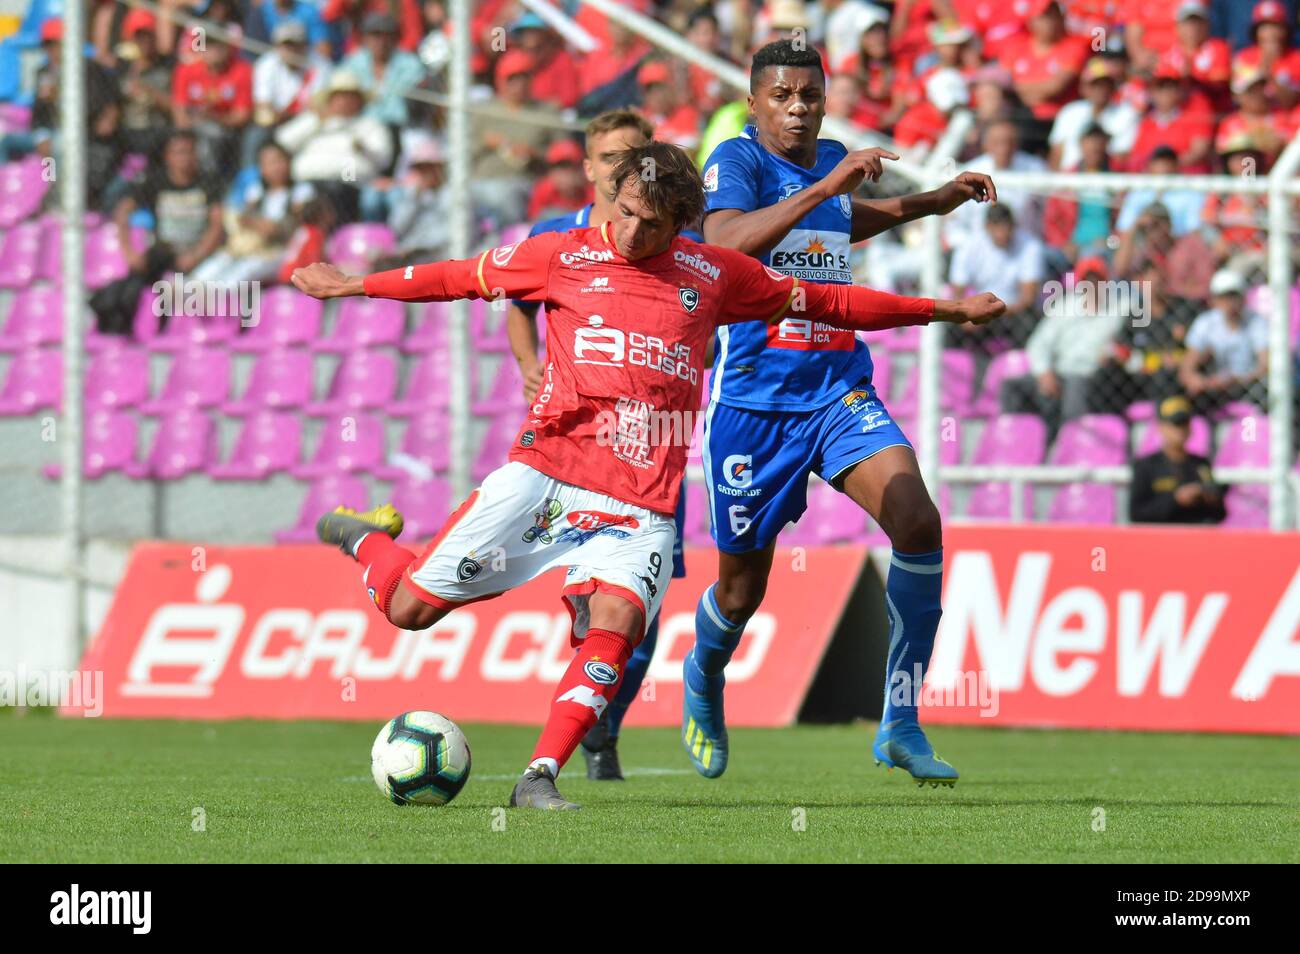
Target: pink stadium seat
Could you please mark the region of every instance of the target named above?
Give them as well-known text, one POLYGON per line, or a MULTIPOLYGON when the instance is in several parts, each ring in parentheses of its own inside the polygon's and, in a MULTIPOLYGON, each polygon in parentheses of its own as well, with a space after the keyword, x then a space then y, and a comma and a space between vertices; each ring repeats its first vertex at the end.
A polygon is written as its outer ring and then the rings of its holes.
POLYGON ((1113 525, 1116 519, 1115 493, 1113 487, 1095 483, 1072 482, 1063 486, 1053 495, 1048 514, 1048 520, 1053 523, 1074 524, 1092 524, 1113 525))
POLYGON ((292 288, 281 286, 269 290, 261 296, 258 320, 233 342, 233 349, 239 352, 260 352, 291 346, 306 346, 316 341, 320 334, 322 322, 323 303, 292 288))
POLYGON ((510 345, 506 329, 507 307, 494 307, 497 303, 476 299, 469 303, 469 323, 471 347, 477 352, 495 352, 510 353, 510 345))
POLYGON ((208 472, 216 479, 232 480, 260 480, 271 474, 288 470, 299 462, 302 443, 302 418, 296 414, 273 411, 257 411, 247 417, 227 463, 213 465, 208 472))
POLYGON ((59 281, 62 276, 62 224, 58 216, 45 216, 37 220, 41 231, 40 245, 37 258, 36 279, 51 282, 59 281))
POLYGON ((447 481, 440 479, 421 480, 408 477, 395 483, 391 496, 393 504, 403 515, 405 522, 403 540, 420 540, 433 537, 441 528, 451 512, 451 494, 447 481))
POLYGON ((143 349, 124 346, 100 351, 90 360, 85 379, 85 398, 88 406, 108 409, 134 407, 147 399, 149 391, 149 357, 143 349))
POLYGON ((514 225, 506 226, 501 229, 500 240, 499 245, 503 246, 517 243, 526 239, 531 228, 530 223, 522 223, 514 225))
POLYGON ((509 415, 516 416, 527 406, 523 394, 523 378, 516 361, 509 356, 502 359, 494 378, 491 388, 482 400, 475 401, 472 405, 473 414, 481 415, 509 415))
POLYGON ((867 535, 868 516, 850 497, 833 489, 829 484, 817 482, 809 485, 809 508, 800 523, 809 522, 813 538, 818 544, 862 543, 867 535))
POLYGON ((879 397, 892 412, 891 399, 894 378, 893 371, 893 363, 889 351, 882 347, 871 347, 871 356, 873 365, 872 382, 879 397))
POLYGON ((229 397, 231 356, 227 349, 215 347, 195 347, 178 353, 173 357, 168 375, 158 396, 142 404, 140 410, 147 415, 166 414, 186 408, 214 408, 229 397))
POLYGON ((986 370, 980 392, 971 406, 971 415, 977 417, 993 417, 1000 412, 1000 390, 1004 380, 1030 374, 1028 355, 1018 348, 998 353, 990 362, 986 370))
POLYGON ((51 349, 31 349, 17 353, 12 360, 3 384, 0 388, 0 416, 16 416, 29 414, 38 410, 58 407, 62 390, 62 357, 60 351, 51 349))
POLYGON ((435 351, 446 351, 450 340, 450 321, 449 302, 430 302, 424 304, 417 328, 402 342, 402 350, 409 354, 424 354, 435 351))
MULTIPOLYGON (((1187 448, 1191 453, 1201 456, 1209 456, 1211 430, 1207 420, 1200 416, 1191 418, 1187 448)), ((1159 450, 1161 446, 1160 430, 1155 420, 1147 420, 1146 424, 1140 425, 1136 456, 1146 456, 1159 450)))
MULTIPOLYGON (((1031 414, 1000 414, 988 423, 973 454, 971 463, 975 465, 1034 465, 1042 462, 1046 446, 1046 427, 1041 418, 1031 414)), ((1011 518, 1011 488, 1009 482, 986 482, 973 487, 966 515, 973 518, 1006 520, 1011 518)), ((1032 487, 1027 482, 1024 489, 1023 512, 1027 519, 1032 514, 1032 487)))
POLYGON ((481 481, 490 473, 505 464, 519 427, 519 421, 513 417, 498 417, 491 422, 483 435, 482 442, 472 464, 472 475, 475 481, 481 481))
POLYGON ((90 324, 86 338, 87 350, 94 352, 121 347, 132 341, 146 345, 158 335, 161 319, 155 312, 155 304, 158 297, 151 288, 147 287, 142 290, 132 322, 132 333, 130 338, 115 334, 102 334, 97 331, 93 314, 87 317, 90 324))
POLYGON ((147 341, 151 351, 172 352, 184 350, 194 346, 217 344, 229 344, 240 331, 240 319, 236 316, 215 315, 211 316, 189 315, 171 315, 163 332, 147 341))
MULTIPOLYGON (((119 241, 116 224, 109 223, 91 230, 87 236, 85 259, 86 282, 91 289, 97 289, 127 275, 129 269, 119 241)), ((148 236, 144 229, 135 228, 131 230, 132 245, 141 250, 147 246, 148 236)))
POLYGON ((17 351, 25 348, 60 342, 62 338, 63 307, 60 288, 50 286, 39 286, 21 289, 15 296, 9 310, 9 319, 0 338, 0 351, 17 351))
POLYGON ((1229 401, 1211 416, 1215 422, 1232 421, 1240 421, 1250 418, 1258 421, 1264 418, 1266 412, 1258 406, 1250 402, 1244 401, 1229 401))
POLYGON ((919 349, 921 336, 921 326, 903 326, 872 334, 868 341, 869 346, 873 341, 881 341, 890 349, 902 351, 915 351, 919 349))
MULTIPOLYGON (((1213 462, 1215 467, 1267 467, 1270 453, 1269 419, 1261 414, 1248 423, 1244 422, 1228 427, 1213 462)), ((1225 498, 1227 513, 1223 526, 1247 528, 1268 528, 1269 492, 1267 486, 1259 484, 1241 484, 1232 488, 1225 498)))
POLYGON ((153 444, 145 461, 130 466, 127 471, 131 476, 164 480, 176 479, 207 469, 216 458, 216 430, 211 419, 206 412, 189 408, 174 411, 160 418, 153 444))
POLYGON ((326 398, 307 405, 306 412, 313 416, 331 415, 349 410, 384 408, 396 395, 398 370, 396 358, 390 354, 377 351, 358 350, 346 355, 337 367, 326 398))
POLYGON ((242 396, 223 405, 222 409, 225 414, 240 415, 262 410, 301 408, 311 400, 313 388, 313 370, 311 354, 297 349, 287 349, 282 351, 269 351, 259 356, 253 366, 245 392, 242 396))
MULTIPOLYGON (((109 472, 130 470, 134 466, 138 439, 138 419, 134 414, 106 409, 90 410, 83 421, 84 430, 83 473, 87 479, 95 479, 109 472)), ((46 476, 56 479, 62 475, 62 465, 54 464, 43 469, 46 476)))
MULTIPOLYGON (((942 356, 941 377, 941 408, 946 411, 954 411, 968 414, 974 382, 975 368, 973 355, 967 351, 945 350, 942 356)), ((891 411, 899 416, 911 418, 917 415, 919 403, 919 369, 914 366, 909 374, 904 392, 900 398, 894 402, 891 411)))
POLYGON ((399 448, 387 465, 376 469, 375 475, 381 479, 396 480, 412 476, 430 479, 434 473, 446 470, 450 463, 450 420, 445 412, 438 410, 429 410, 411 416, 403 434, 399 448))
POLYGON ((386 225, 374 223, 355 223, 340 227, 328 241, 326 259, 336 264, 345 271, 354 274, 372 271, 371 264, 380 256, 394 251, 396 243, 393 233, 386 225))
POLYGON ((312 484, 308 489, 296 523, 291 527, 274 533, 277 543, 317 543, 315 525, 320 516, 341 505, 362 511, 369 506, 370 497, 368 488, 364 480, 350 474, 330 474, 312 484))
POLYGON ((37 213, 51 184, 51 180, 46 177, 43 160, 34 154, 21 160, 0 166, 0 229, 9 229, 37 213))
POLYGON ((1151 401, 1136 401, 1129 405, 1125 413, 1126 418, 1131 422, 1136 423, 1142 421, 1153 420, 1156 415, 1156 409, 1155 402, 1151 401))
POLYGON ((322 421, 319 442, 312 460, 290 469, 295 477, 312 479, 336 473, 373 471, 384 464, 385 434, 384 421, 379 417, 362 413, 348 412, 322 421))
POLYGON ((312 345, 314 351, 344 353, 363 347, 399 345, 404 332, 406 316, 404 303, 386 299, 350 298, 343 300, 332 332, 329 337, 312 345))
POLYGON ((38 222, 24 222, 11 228, 5 236, 3 246, 0 250, 0 288, 24 288, 31 284, 35 278, 41 245, 41 232, 38 222))
MULTIPOLYGON (((406 385, 399 400, 387 408, 388 413, 395 416, 405 416, 421 413, 430 408, 446 408, 450 405, 451 366, 444 352, 432 352, 419 358, 409 372, 406 385)), ((477 386, 477 362, 471 362, 469 367, 470 377, 470 394, 474 393, 477 386)))
POLYGON ((1119 466, 1127 462, 1129 441, 1127 424, 1124 419, 1116 415, 1088 414, 1067 421, 1062 425, 1048 459, 1049 464, 1065 466, 1079 465, 1086 466, 1119 466))
POLYGON ((708 546, 712 544, 710 529, 709 503, 707 497, 706 487, 702 480, 687 478, 683 483, 683 491, 687 496, 685 523, 682 536, 687 544, 698 546, 708 546))

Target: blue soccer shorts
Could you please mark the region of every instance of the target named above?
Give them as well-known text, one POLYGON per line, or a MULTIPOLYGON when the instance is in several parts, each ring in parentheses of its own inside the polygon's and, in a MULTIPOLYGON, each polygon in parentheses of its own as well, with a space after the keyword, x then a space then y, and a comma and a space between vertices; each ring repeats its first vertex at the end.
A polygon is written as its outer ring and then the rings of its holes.
POLYGON ((706 415, 702 456, 708 492, 712 533, 718 549, 731 554, 760 550, 771 544, 787 523, 797 521, 807 508, 807 476, 814 472, 830 483, 852 466, 892 446, 912 447, 877 395, 869 379, 865 379, 827 405, 811 411, 756 410, 711 403, 706 415))

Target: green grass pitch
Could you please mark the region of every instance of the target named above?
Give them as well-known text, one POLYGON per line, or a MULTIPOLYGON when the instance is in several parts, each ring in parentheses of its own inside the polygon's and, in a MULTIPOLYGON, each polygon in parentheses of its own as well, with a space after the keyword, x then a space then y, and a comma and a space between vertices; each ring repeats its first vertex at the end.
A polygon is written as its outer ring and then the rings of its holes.
POLYGON ((871 724, 732 731, 732 764, 722 780, 707 781, 692 772, 672 729, 628 729, 621 744, 626 783, 588 783, 578 755, 561 777, 562 792, 585 806, 573 814, 494 809, 504 804, 537 734, 531 727, 466 725, 474 760, 472 777, 458 799, 446 808, 398 807, 384 800, 369 778, 368 751, 378 726, 367 723, 151 722, 70 719, 0 713, 0 858, 36 862, 446 862, 468 861, 797 862, 833 861, 1300 862, 1300 803, 1296 795, 1296 740, 1270 737, 934 728, 936 748, 963 772, 956 789, 918 789, 900 769, 888 774, 869 760, 871 724))

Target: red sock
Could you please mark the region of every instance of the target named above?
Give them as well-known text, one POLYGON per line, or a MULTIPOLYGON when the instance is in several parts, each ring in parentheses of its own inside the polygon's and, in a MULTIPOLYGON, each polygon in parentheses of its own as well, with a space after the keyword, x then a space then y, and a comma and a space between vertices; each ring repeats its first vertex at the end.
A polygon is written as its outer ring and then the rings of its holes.
POLYGON ((533 754, 533 763, 540 759, 553 759, 558 767, 563 766, 587 732, 595 725, 606 706, 616 693, 633 649, 625 635, 607 630, 590 629, 558 685, 548 718, 533 754))
POLYGON ((366 569, 363 575, 363 582, 376 606, 388 617, 393 596, 405 570, 417 558, 414 553, 397 545, 388 535, 382 532, 370 532, 362 540, 357 549, 356 558, 366 569))

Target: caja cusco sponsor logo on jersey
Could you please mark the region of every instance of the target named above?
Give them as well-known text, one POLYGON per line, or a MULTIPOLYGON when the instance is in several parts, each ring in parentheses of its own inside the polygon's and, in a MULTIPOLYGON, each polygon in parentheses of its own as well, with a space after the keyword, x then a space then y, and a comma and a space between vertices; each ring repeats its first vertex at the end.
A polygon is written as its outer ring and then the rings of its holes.
POLYGON ((852 277, 850 269, 847 236, 841 233, 797 229, 792 231, 772 251, 770 261, 771 266, 781 272, 798 278, 826 282, 850 282, 852 277))
POLYGON ((608 262, 614 259, 614 251, 593 249, 584 244, 576 251, 560 253, 560 262, 565 265, 576 265, 580 266, 588 262, 608 262))
POLYGON ((674 252, 674 261, 684 266, 711 281, 716 281, 720 276, 720 268, 707 260, 699 254, 689 254, 679 249, 674 252))
POLYGON ((588 327, 579 327, 575 332, 574 363, 618 367, 644 367, 693 384, 697 383, 699 374, 691 359, 691 348, 679 342, 668 344, 658 337, 606 327, 602 315, 591 315, 588 327))

